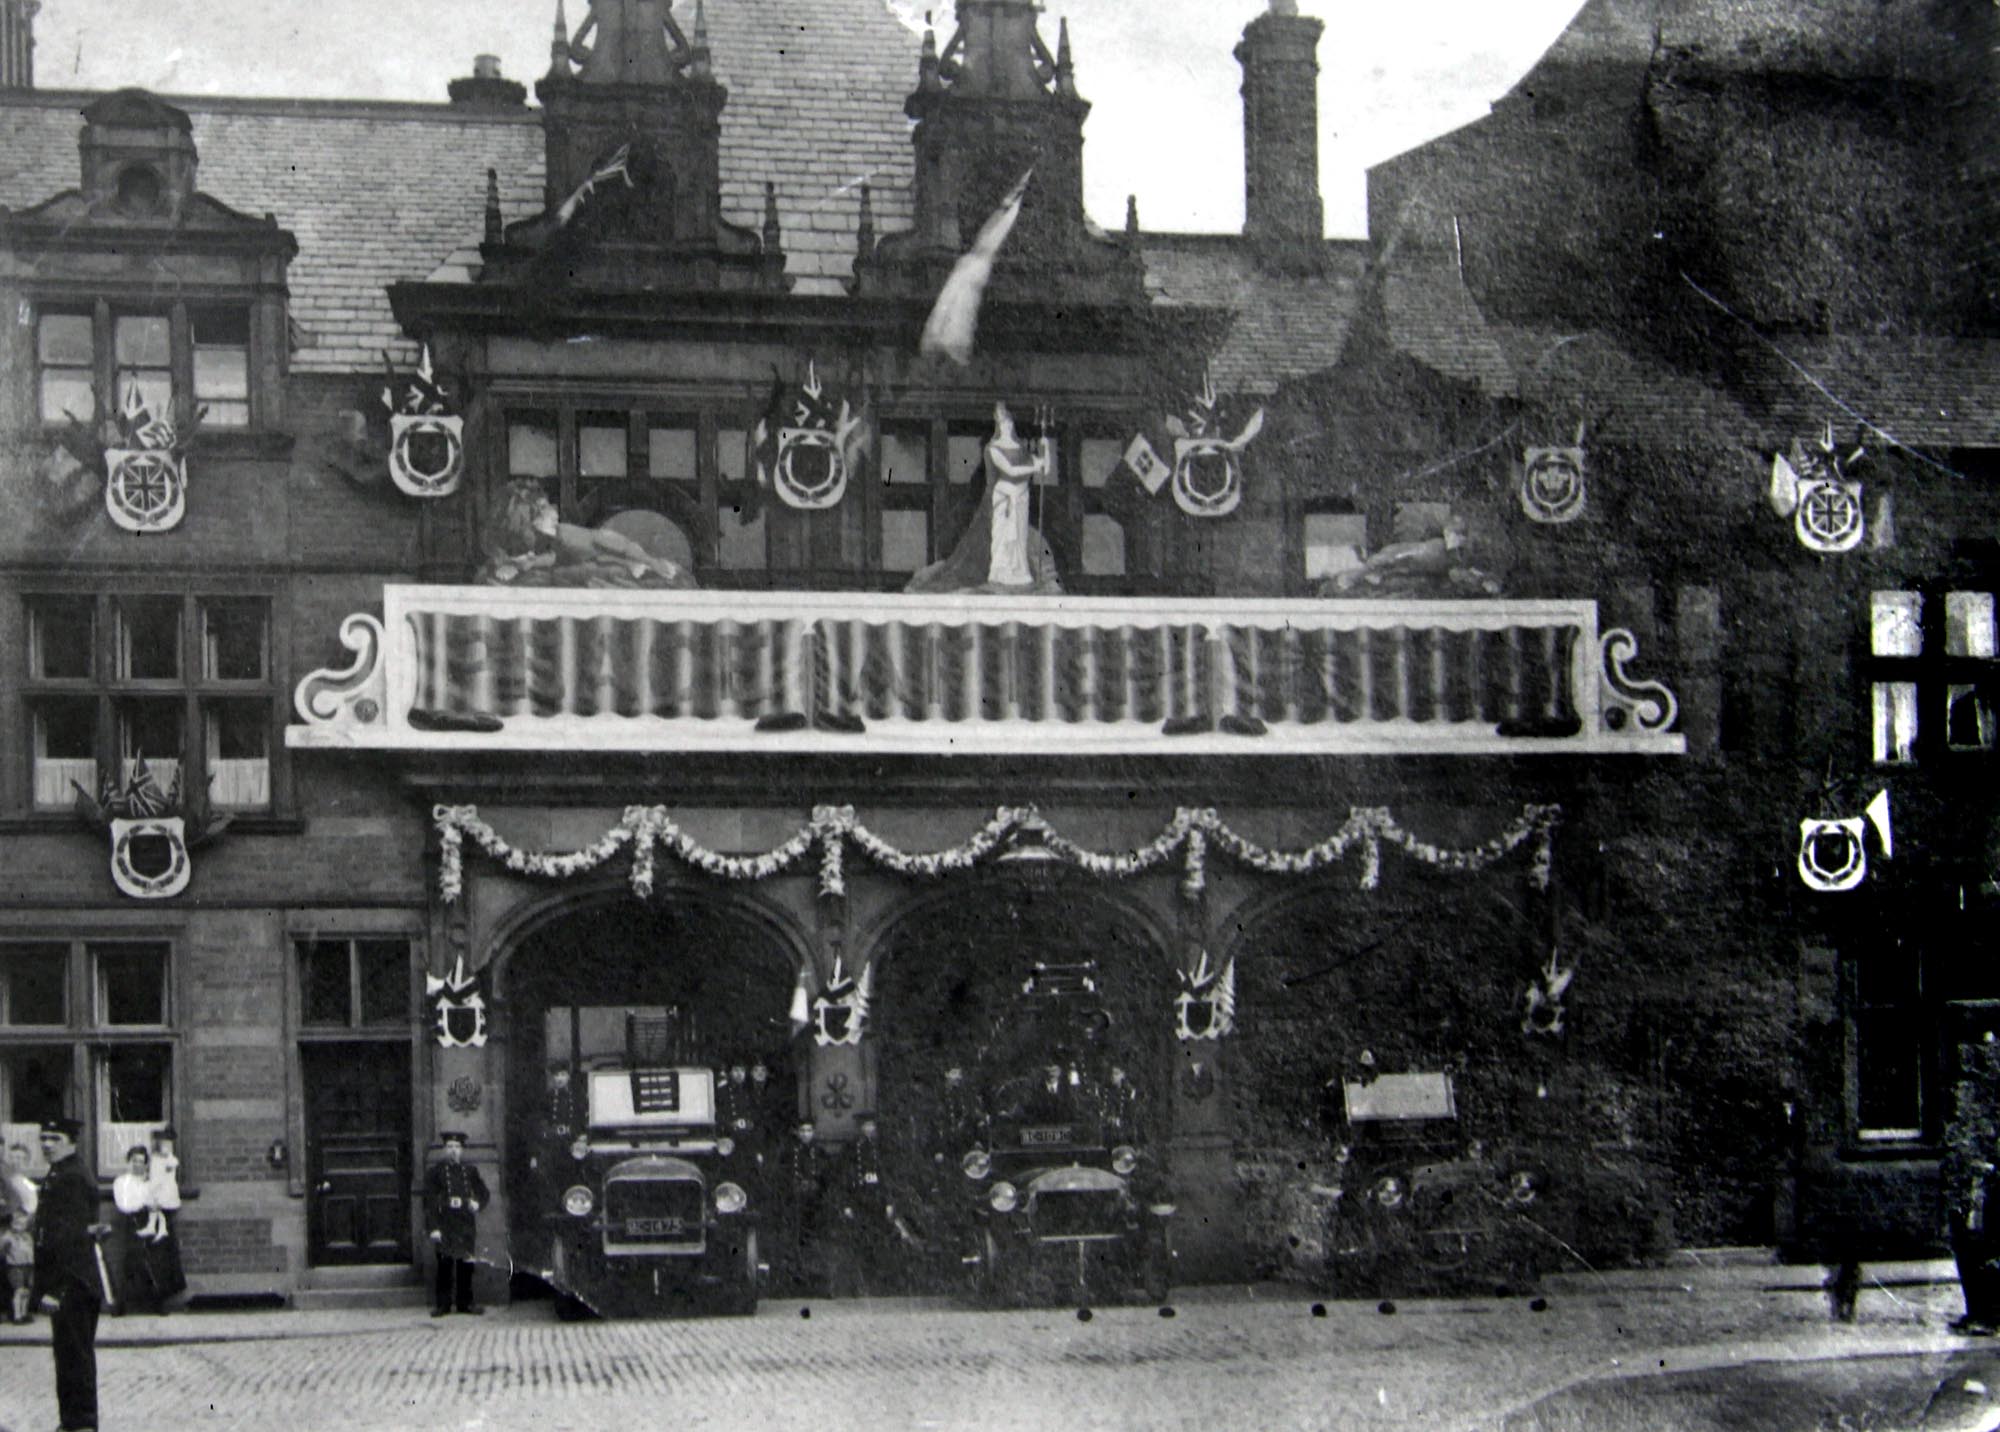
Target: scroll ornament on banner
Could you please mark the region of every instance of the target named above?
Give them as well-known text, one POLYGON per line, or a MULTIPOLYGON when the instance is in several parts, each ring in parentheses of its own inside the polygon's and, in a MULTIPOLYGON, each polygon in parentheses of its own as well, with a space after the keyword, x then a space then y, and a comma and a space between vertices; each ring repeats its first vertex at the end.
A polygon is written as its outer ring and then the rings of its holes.
POLYGON ((452 971, 443 977, 425 975, 426 998, 437 1043, 442 1048, 476 1048, 485 1046, 487 1038, 487 1018, 481 972, 467 972, 461 953, 456 959, 452 971))
POLYGON ((866 445, 866 425, 845 397, 836 400, 817 376, 815 361, 809 359, 805 382, 793 391, 774 373, 774 385, 752 436, 759 487, 774 490, 784 504, 799 510, 824 510, 839 504, 866 445))
POLYGON ((179 431, 169 416, 152 412, 136 384, 127 384, 113 423, 117 435, 103 451, 106 476, 105 501, 108 514, 118 527, 136 534, 166 532, 178 526, 185 516, 187 488, 186 444, 207 410, 198 407, 186 432, 179 431))
POLYGON ((1526 446, 1516 473, 1517 498, 1523 511, 1530 520, 1542 524, 1567 524, 1583 514, 1587 503, 1585 427, 1580 423, 1570 446, 1526 446))
POLYGON ((1202 389, 1189 397, 1184 413, 1171 415, 1164 420, 1165 435, 1159 444, 1142 431, 1126 447, 1122 465, 1153 496, 1170 483, 1175 504, 1190 517, 1219 518, 1234 512, 1241 503, 1244 487, 1242 455, 1262 430, 1265 412, 1260 406, 1239 426, 1230 401, 1217 395, 1211 374, 1204 370, 1202 389), (1159 446, 1171 441, 1172 462, 1161 456, 1159 446))
MULTIPOLYGON (((1812 451, 1795 437, 1788 455, 1780 452, 1773 457, 1768 499, 1779 516, 1792 516, 1796 539, 1809 550, 1824 554, 1847 552, 1859 546, 1867 532, 1862 482, 1850 474, 1866 457, 1866 448, 1858 444, 1843 456, 1835 442, 1830 423, 1812 451)), ((1891 499, 1885 491, 1878 500, 1876 528, 1871 544, 1879 549, 1893 542, 1891 499)))
POLYGON ((1834 819, 1808 818, 1801 821, 1797 867, 1801 880, 1812 890, 1827 893, 1845 892, 1858 887, 1866 877, 1868 867, 1867 832, 1873 828, 1884 859, 1892 858, 1893 850, 1889 796, 1886 789, 1879 791, 1860 816, 1834 819))
POLYGON ((380 398, 390 415, 389 473, 396 487, 409 496, 425 499, 445 498, 458 490, 465 466, 463 419, 455 410, 456 400, 450 388, 436 377, 429 347, 423 346, 418 370, 406 377, 398 375, 384 356, 387 379, 380 398))

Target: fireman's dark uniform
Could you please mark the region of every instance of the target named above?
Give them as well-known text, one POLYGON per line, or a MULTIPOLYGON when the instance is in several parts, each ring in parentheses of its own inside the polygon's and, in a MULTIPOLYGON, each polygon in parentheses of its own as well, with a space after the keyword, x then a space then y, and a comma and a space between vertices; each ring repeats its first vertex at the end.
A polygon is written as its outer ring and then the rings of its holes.
POLYGON ((835 1215, 831 1231, 838 1244, 834 1252, 835 1292, 864 1295, 886 1291, 895 1283, 896 1233, 890 1221, 891 1202, 884 1178, 882 1148, 878 1138, 858 1136, 835 1162, 833 1185, 835 1215))
POLYGON ((787 1261, 786 1280, 798 1291, 815 1291, 823 1281, 822 1241, 828 1170, 825 1150, 816 1142, 795 1138, 785 1151, 783 1162, 789 1236, 783 1240, 787 1261))
MULTIPOLYGON (((432 1166, 427 1177, 426 1208, 427 1223, 437 1256, 434 1316, 451 1312, 476 1313, 480 1311, 472 1301, 471 1284, 476 1238, 476 1211, 489 1201, 488 1191, 476 1166, 447 1159, 432 1166)), ((446 1136, 445 1143, 464 1141, 446 1136)))

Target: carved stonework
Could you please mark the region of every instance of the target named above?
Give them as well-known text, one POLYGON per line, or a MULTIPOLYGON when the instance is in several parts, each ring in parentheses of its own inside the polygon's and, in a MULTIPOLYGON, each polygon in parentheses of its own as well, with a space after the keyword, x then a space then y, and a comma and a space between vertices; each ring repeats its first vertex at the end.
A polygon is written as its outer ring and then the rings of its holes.
POLYGON ((1604 726, 1611 732, 1656 734, 1668 732, 1678 718, 1678 700, 1664 683, 1633 679, 1625 669, 1638 650, 1637 638, 1628 630, 1616 628, 1602 634, 1600 645, 1600 685, 1604 726))

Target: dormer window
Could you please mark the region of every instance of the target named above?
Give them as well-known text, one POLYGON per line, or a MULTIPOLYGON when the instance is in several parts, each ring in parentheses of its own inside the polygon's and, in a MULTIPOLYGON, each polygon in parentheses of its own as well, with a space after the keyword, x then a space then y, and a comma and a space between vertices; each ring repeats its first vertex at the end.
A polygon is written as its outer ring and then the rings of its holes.
POLYGON ((134 164, 120 172, 117 183, 117 206, 130 217, 150 217, 162 211, 165 187, 157 170, 145 164, 134 164))
POLYGON ((253 423, 251 384, 251 311, 248 305, 223 304, 163 312, 111 310, 101 330, 97 314, 62 308, 44 309, 37 321, 39 417, 44 424, 61 425, 73 418, 87 422, 97 416, 96 393, 106 393, 113 404, 122 404, 128 391, 136 392, 151 413, 171 413, 184 424, 196 408, 205 409, 204 427, 244 429, 253 423))

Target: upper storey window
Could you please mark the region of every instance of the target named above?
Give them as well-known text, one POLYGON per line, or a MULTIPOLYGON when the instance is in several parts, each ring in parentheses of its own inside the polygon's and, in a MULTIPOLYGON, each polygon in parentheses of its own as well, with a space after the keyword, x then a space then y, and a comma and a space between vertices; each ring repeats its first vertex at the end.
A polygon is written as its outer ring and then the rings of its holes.
POLYGON ((1996 601, 1994 592, 1967 590, 1885 590, 1872 593, 1870 631, 1872 757, 1877 764, 1910 765, 1929 755, 1995 750, 2000 740, 2000 634, 1996 634, 1996 601))
POLYGON ((200 409, 204 426, 241 429, 252 424, 250 313, 248 306, 179 307, 167 312, 127 311, 105 305, 93 311, 53 307, 42 310, 37 320, 38 410, 43 424, 90 421, 100 415, 100 400, 121 406, 131 393, 154 415, 169 415, 183 425, 200 409))

